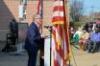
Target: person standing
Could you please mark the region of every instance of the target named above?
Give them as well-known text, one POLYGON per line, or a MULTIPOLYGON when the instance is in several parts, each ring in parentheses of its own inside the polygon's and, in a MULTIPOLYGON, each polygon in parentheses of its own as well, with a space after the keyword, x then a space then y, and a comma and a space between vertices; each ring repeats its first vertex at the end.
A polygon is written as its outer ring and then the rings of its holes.
POLYGON ((16 41, 17 39, 18 41, 18 24, 15 19, 12 19, 11 23, 10 21, 10 26, 9 24, 11 34, 14 39, 12 40, 14 43, 15 45, 16 41))
POLYGON ((41 39, 42 39, 40 32, 42 25, 42 21, 40 15, 36 15, 33 19, 33 21, 30 25, 28 29, 26 38, 25 43, 25 48, 28 54, 29 58, 28 62, 28 66, 36 66, 36 61, 37 55, 39 48, 40 45, 42 41, 41 39))
POLYGON ((18 24, 15 19, 12 19, 12 21, 10 22, 10 24, 9 24, 10 33, 7 34, 7 41, 6 41, 6 44, 5 47, 2 49, 2 52, 10 52, 10 51, 15 51, 16 50, 16 46, 15 46, 16 42, 18 40, 18 24), (13 45, 11 46, 11 45, 13 45), (12 47, 12 46, 14 46, 12 47))

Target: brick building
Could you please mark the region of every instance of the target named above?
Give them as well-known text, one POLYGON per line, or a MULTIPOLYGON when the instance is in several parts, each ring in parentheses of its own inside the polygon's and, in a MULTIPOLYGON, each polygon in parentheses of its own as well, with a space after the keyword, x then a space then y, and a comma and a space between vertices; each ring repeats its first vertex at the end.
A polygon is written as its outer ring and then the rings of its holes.
MULTIPOLYGON (((5 40, 6 35, 9 31, 9 23, 13 17, 14 18, 18 21, 16 22, 19 22, 19 16, 18 18, 19 14, 19 9, 20 1, 22 0, 0 0, 0 40, 5 40)), ((44 14, 43 17, 43 25, 50 25, 51 24, 50 21, 51 23, 52 11, 53 1, 49 0, 44 0, 44 7, 43 11, 44 9, 43 14, 44 14)), ((26 10, 26 18, 24 22, 29 23, 33 22, 32 21, 32 17, 35 13, 36 15, 38 1, 36 0, 28 0, 26 10)), ((43 29, 44 34, 47 33, 45 34, 49 34, 49 31, 45 29, 43 29)))

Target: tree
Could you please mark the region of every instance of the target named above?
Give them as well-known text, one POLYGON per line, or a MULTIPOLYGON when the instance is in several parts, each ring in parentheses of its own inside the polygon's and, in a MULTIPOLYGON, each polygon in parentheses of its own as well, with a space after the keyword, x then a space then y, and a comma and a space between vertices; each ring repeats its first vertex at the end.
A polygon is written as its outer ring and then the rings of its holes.
POLYGON ((74 0, 70 6, 71 12, 70 10, 70 15, 73 21, 78 22, 76 21, 80 21, 80 18, 83 14, 83 1, 80 1, 74 0))

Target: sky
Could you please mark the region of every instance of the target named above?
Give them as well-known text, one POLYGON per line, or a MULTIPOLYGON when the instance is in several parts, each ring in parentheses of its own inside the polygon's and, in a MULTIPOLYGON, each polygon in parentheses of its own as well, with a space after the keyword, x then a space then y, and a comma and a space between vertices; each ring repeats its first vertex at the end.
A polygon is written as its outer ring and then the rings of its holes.
POLYGON ((84 2, 84 14, 87 15, 92 12, 99 12, 100 10, 100 0, 86 0, 82 1, 84 2))
MULTIPOLYGON (((92 12, 96 12, 100 11, 100 0, 76 0, 79 1, 83 1, 84 7, 84 14, 86 15, 90 15, 88 14, 92 12)), ((75 0, 69 0, 69 2, 73 2, 75 0)))

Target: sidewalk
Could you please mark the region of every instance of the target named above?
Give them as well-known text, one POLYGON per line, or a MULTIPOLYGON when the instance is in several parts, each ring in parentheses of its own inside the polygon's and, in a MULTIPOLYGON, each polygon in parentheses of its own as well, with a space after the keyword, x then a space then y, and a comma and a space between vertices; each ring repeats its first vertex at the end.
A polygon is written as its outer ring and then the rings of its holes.
POLYGON ((28 58, 26 54, 22 55, 17 55, 19 56, 7 53, 4 53, 0 52, 0 66, 27 66, 27 60, 28 58))
MULTIPOLYGON (((20 54, 16 54, 16 52, 8 52, 10 53, 1 52, 1 50, 5 45, 7 43, 3 42, 0 42, 0 66, 27 66, 28 61, 28 57, 26 52, 24 51, 23 50, 20 54)), ((37 60, 37 66, 38 66, 39 62, 38 64, 39 60, 37 60)), ((38 57, 39 59, 39 56, 38 57)))

